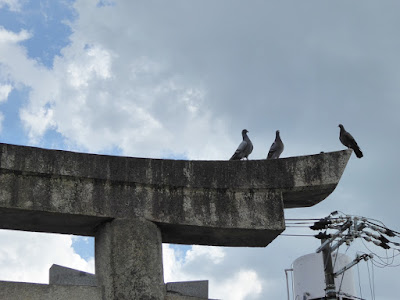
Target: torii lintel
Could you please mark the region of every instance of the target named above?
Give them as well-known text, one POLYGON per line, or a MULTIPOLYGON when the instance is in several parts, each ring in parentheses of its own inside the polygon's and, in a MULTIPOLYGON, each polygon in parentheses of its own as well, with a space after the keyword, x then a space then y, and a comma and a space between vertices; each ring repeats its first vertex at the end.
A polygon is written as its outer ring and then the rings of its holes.
POLYGON ((226 161, 198 161, 151 159, 88 154, 5 144, 0 144, 0 228, 94 236, 98 225, 116 218, 144 218, 157 224, 161 230, 163 242, 172 243, 233 246, 265 246, 285 229, 283 208, 312 206, 326 198, 336 187, 351 154, 350 150, 272 160, 226 161))
POLYGON ((267 245, 285 229, 284 208, 305 207, 314 205, 327 197, 335 188, 338 183, 351 154, 349 150, 306 156, 267 160, 231 161, 192 161, 151 159, 87 154, 4 144, 0 144, 0 228, 95 236, 95 278, 98 286, 83 286, 43 285, 19 283, 0 282, 0 299, 23 299, 25 294, 34 300, 73 299, 77 293, 89 300, 130 299, 169 300, 188 299, 167 290, 163 280, 162 242, 171 243, 231 246, 263 247, 267 245))

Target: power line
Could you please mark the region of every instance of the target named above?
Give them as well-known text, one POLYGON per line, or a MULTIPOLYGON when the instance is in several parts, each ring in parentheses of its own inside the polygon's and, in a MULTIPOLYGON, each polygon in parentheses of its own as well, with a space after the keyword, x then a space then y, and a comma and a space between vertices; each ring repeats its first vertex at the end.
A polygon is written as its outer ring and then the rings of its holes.
POLYGON ((285 218, 285 221, 295 221, 308 220, 313 221, 317 221, 320 219, 312 218, 295 218, 289 219, 291 218, 285 218))
POLYGON ((358 266, 359 262, 363 260, 367 261, 368 273, 371 295, 372 299, 375 299, 374 271, 373 267, 376 266, 381 268, 399 266, 395 264, 395 259, 400 253, 400 249, 395 246, 400 246, 399 242, 392 240, 400 237, 400 233, 391 229, 381 222, 376 220, 359 216, 355 216, 343 214, 341 215, 336 211, 325 217, 314 222, 309 229, 320 231, 316 238, 320 236, 326 237, 325 241, 318 248, 316 252, 323 252, 326 288, 326 299, 334 299, 332 293, 332 288, 334 285, 330 279, 333 274, 336 277, 342 275, 337 295, 340 293, 342 286, 344 276, 346 271, 357 264, 359 279, 360 295, 362 296, 359 270, 358 266), (334 264, 335 267, 338 255, 339 247, 343 244, 347 245, 346 253, 352 243, 359 238, 371 254, 366 254, 358 255, 351 263, 334 273, 330 268, 332 257, 325 254, 338 249, 334 264), (366 242, 370 242, 379 247, 385 249, 386 256, 377 255, 376 251, 372 251, 366 246, 366 242), (369 269, 369 265, 368 260, 371 260, 371 272, 369 269), (392 250, 392 255, 387 251, 392 250), (328 234, 331 237, 327 238, 328 234), (376 223, 382 223, 381 225, 376 223))
POLYGON ((282 236, 292 236, 301 237, 299 236, 304 237, 315 237, 314 235, 306 234, 279 234, 282 236))
POLYGON ((369 263, 367 262, 368 277, 369 281, 371 296, 372 299, 374 300, 375 298, 374 292, 373 289, 371 282, 371 277, 369 267, 369 263))
POLYGON ((358 280, 360 293, 360 297, 362 298, 362 294, 361 283, 360 275, 359 266, 357 263, 358 276, 358 280))
POLYGON ((339 211, 335 211, 324 218, 297 218, 285 219, 285 227, 295 231, 300 229, 299 234, 291 233, 282 233, 281 236, 296 237, 313 237, 321 240, 321 245, 315 252, 323 252, 323 265, 325 274, 326 290, 326 299, 336 299, 339 295, 350 296, 355 299, 359 299, 363 299, 359 263, 363 260, 367 262, 369 283, 372 300, 375 299, 375 276, 374 267, 382 268, 389 267, 396 267, 400 266, 400 262, 398 258, 400 255, 400 232, 394 230, 389 228, 381 221, 374 219, 356 215, 349 215, 339 211), (334 272, 335 267, 337 263, 339 254, 339 249, 343 244, 347 244, 345 255, 355 240, 361 240, 368 253, 357 254, 355 259, 338 271, 334 272), (346 272, 355 265, 357 265, 359 291, 361 298, 359 298, 354 295, 348 295, 341 291, 346 272), (337 290, 333 278, 342 275, 338 289, 337 290), (314 235, 305 233, 305 227, 318 232, 319 233, 314 235), (332 265, 332 254, 336 250, 336 256, 332 265), (371 271, 369 264, 368 260, 371 260, 371 271), (382 255, 381 248, 385 250, 382 255), (366 245, 370 243, 370 248, 366 245))

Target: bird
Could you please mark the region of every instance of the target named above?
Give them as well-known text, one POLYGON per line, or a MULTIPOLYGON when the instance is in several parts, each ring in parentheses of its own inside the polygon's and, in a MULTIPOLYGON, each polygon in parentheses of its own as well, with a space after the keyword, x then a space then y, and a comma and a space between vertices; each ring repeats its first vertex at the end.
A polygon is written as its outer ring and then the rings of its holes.
POLYGON ((231 160, 241 160, 242 158, 246 158, 248 161, 248 157, 251 153, 253 149, 253 145, 251 141, 247 135, 248 131, 247 129, 243 129, 242 132, 243 141, 242 141, 233 155, 230 159, 231 160))
POLYGON ((267 158, 268 159, 275 159, 279 158, 284 149, 284 145, 280 137, 280 132, 278 129, 276 132, 276 136, 275 140, 272 144, 268 153, 267 158))
POLYGON ((340 127, 340 133, 339 138, 342 144, 347 147, 353 149, 355 153, 357 158, 362 158, 363 156, 363 154, 359 147, 357 143, 351 134, 345 130, 343 125, 339 123, 338 127, 340 127))

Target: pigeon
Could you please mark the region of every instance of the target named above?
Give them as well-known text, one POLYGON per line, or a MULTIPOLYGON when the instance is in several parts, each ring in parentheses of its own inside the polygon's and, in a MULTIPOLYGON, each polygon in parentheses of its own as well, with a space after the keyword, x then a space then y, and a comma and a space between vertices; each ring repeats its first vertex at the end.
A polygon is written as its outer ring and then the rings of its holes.
POLYGON ((248 157, 251 153, 253 149, 253 145, 248 136, 247 135, 248 131, 245 129, 243 129, 242 132, 243 141, 242 141, 233 155, 230 159, 231 160, 241 160, 242 158, 246 158, 248 161, 248 157))
POLYGON ((275 140, 272 144, 268 153, 267 158, 268 159, 278 159, 283 151, 284 149, 284 145, 280 137, 280 133, 278 129, 276 132, 276 136, 275 140))
POLYGON ((359 147, 357 143, 351 134, 345 130, 343 125, 339 123, 338 127, 340 127, 340 134, 339 138, 342 144, 347 147, 353 149, 357 157, 359 158, 363 157, 363 154, 359 147))

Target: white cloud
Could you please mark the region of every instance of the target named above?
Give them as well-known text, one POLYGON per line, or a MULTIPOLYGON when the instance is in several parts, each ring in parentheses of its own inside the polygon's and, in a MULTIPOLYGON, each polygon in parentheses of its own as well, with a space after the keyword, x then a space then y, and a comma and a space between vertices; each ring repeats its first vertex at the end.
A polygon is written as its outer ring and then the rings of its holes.
POLYGON ((164 282, 182 281, 187 280, 182 272, 182 262, 183 264, 182 258, 176 252, 169 244, 162 244, 163 260, 164 282))
POLYGON ((74 33, 70 36, 71 43, 61 51, 61 55, 55 58, 52 70, 48 69, 36 61, 28 57, 26 50, 15 43, 31 37, 26 30, 16 33, 2 29, 0 35, 3 43, 0 47, 0 61, 7 78, 11 79, 15 86, 22 85, 30 88, 29 101, 20 111, 20 116, 31 142, 37 144, 48 130, 57 130, 73 148, 82 148, 92 152, 106 151, 108 149, 119 148, 124 155, 159 157, 167 155, 214 159, 225 157, 229 147, 229 155, 233 147, 229 139, 223 133, 225 125, 203 105, 207 92, 199 82, 192 82, 183 77, 179 72, 172 71, 171 66, 160 58, 137 52, 135 42, 130 39, 132 32, 127 28, 122 28, 118 33, 118 40, 127 43, 115 43, 115 32, 110 36, 107 32, 117 26, 123 26, 124 22, 132 19, 122 6, 120 17, 104 24, 106 32, 97 32, 93 26, 93 10, 97 10, 99 15, 95 22, 110 18, 109 12, 119 6, 96 6, 96 1, 77 1, 75 6, 80 16, 71 26, 74 33))
POLYGON ((214 289, 215 295, 224 295, 224 299, 239 300, 254 299, 261 294, 262 290, 262 283, 259 278, 257 274, 254 270, 241 270, 232 277, 221 281, 223 282, 214 285, 214 289))
MULTIPOLYGON (((12 91, 12 86, 8 84, 4 84, 6 85, 0 85, 0 103, 3 102, 7 101, 9 93, 12 91)), ((1 112, 0 113, 0 132, 2 131, 4 118, 4 114, 1 112)))
POLYGON ((1 111, 0 113, 0 132, 2 132, 3 127, 4 115, 1 111))
POLYGON ((10 92, 12 91, 12 86, 8 84, 4 84, 6 85, 0 85, 0 102, 6 101, 10 92))
POLYGON ((53 112, 51 106, 52 101, 59 94, 58 87, 59 83, 52 72, 35 60, 28 57, 26 50, 17 43, 31 37, 31 35, 24 30, 17 34, 0 27, 0 65, 2 65, 1 75, 8 80, 11 80, 15 89, 25 86, 30 88, 29 97, 29 103, 20 110, 21 119, 25 120, 24 125, 32 142, 37 142, 44 133, 49 129, 54 127, 53 112))
POLYGON ((20 113, 21 119, 25 121, 25 126, 29 128, 29 136, 33 142, 37 141, 37 136, 42 135, 50 128, 55 124, 53 120, 53 111, 51 108, 43 107, 35 107, 30 109, 21 109, 20 113))
POLYGON ((9 10, 12 11, 20 11, 21 7, 21 2, 18 0, 0 0, 0 9, 4 6, 8 6, 9 10))
POLYGON ((34 233, 6 230, 0 230, 0 238, 2 242, 0 249, 0 280, 42 283, 48 283, 49 279, 49 269, 52 264, 56 264, 88 272, 94 273, 94 259, 87 261, 76 254, 71 246, 73 238, 69 235, 54 234, 34 233))
POLYGON ((218 264, 222 262, 225 256, 225 253, 221 247, 207 247, 194 245, 191 250, 187 251, 185 259, 186 263, 190 263, 200 259, 204 260, 208 260, 212 263, 214 264, 218 264))
POLYGON ((4 27, 0 26, 0 47, 1 45, 1 44, 9 42, 10 43, 17 43, 28 39, 32 36, 29 32, 25 30, 21 30, 19 33, 15 33, 11 31, 6 30, 4 27))
POLYGON ((199 280, 209 280, 209 298, 240 300, 251 299, 260 299, 261 294, 264 289, 272 286, 272 281, 262 280, 256 270, 248 269, 242 266, 237 265, 233 266, 231 259, 226 259, 226 254, 231 248, 198 246, 195 245, 189 250, 184 253, 178 253, 176 249, 167 244, 163 244, 164 282, 199 280))
POLYGON ((208 272, 214 266, 223 262, 225 254, 223 248, 219 247, 208 247, 193 245, 190 250, 183 253, 167 244, 163 244, 163 255, 164 277, 164 282, 179 281, 197 280, 210 279, 206 276, 209 276, 208 272))
MULTIPOLYGON (((325 4, 312 1, 246 4, 220 2, 194 3, 188 4, 181 1, 162 3, 127 1, 115 1, 115 6, 99 5, 97 0, 76 0, 74 4, 76 16, 69 24, 71 29, 70 42, 54 60, 53 67, 47 68, 32 58, 20 43, 41 32, 30 28, 16 32, 0 28, 0 75, 16 89, 25 86, 30 92, 19 114, 32 143, 39 143, 48 130, 58 131, 72 147, 97 152, 119 147, 123 154, 148 157, 185 156, 194 159, 228 159, 241 140, 241 129, 248 128, 255 147, 250 159, 264 158, 273 140, 275 130, 280 129, 285 145, 284 157, 342 149, 338 136, 337 123, 344 123, 355 136, 366 155, 366 160, 351 160, 338 188, 330 198, 312 208, 284 211, 287 216, 321 217, 333 210, 346 210, 384 220, 396 225, 398 207, 396 185, 398 165, 395 159, 399 140, 386 138, 396 136, 399 126, 399 41, 396 30, 399 26, 398 2, 358 4, 325 4), (388 145, 383 156, 382 145, 388 145)), ((167 255, 165 277, 183 280, 210 279, 211 289, 255 277, 262 285, 261 299, 282 299, 285 289, 283 269, 299 256, 315 250, 315 243, 299 239, 290 242, 280 239, 262 250, 244 249, 201 250, 198 246, 181 256, 171 248, 164 251, 167 255), (272 281, 271 277, 282 281, 266 292, 272 281)), ((380 285, 398 277, 394 268, 380 277, 380 285)), ((391 290, 389 283, 381 290, 391 290)), ((257 297, 255 292, 247 297, 257 297)))
POLYGON ((70 81, 70 85, 75 89, 79 89, 81 87, 87 87, 90 83, 90 79, 107 79, 111 77, 111 60, 110 53, 103 49, 99 46, 87 46, 79 59, 75 59, 69 62, 67 66, 67 77, 70 81))
MULTIPOLYGON (((53 263, 86 272, 94 273, 94 258, 86 261, 73 251, 72 242, 76 237, 68 235, 36 233, 6 230, 0 230, 0 238, 3 242, 0 248, 0 280, 41 283, 48 283, 49 277, 49 269, 53 263)), ((163 244, 164 282, 199 280, 210 280, 210 297, 237 300, 251 299, 261 293, 263 284, 256 271, 237 268, 225 277, 216 276, 215 272, 206 272, 202 270, 199 274, 197 266, 208 264, 214 265, 223 263, 230 264, 224 258, 224 249, 220 247, 211 247, 195 246, 185 253, 180 253, 167 244, 163 244)))

